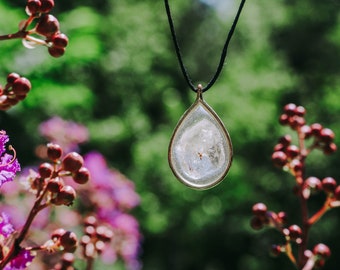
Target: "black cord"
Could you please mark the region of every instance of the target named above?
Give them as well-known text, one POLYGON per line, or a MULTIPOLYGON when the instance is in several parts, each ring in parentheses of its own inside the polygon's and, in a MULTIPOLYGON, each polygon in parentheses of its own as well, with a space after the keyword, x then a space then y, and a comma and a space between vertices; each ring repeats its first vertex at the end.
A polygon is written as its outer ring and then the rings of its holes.
MULTIPOLYGON (((216 71, 214 75, 208 84, 200 90, 204 92, 211 88, 218 78, 222 70, 227 54, 228 47, 233 34, 235 29, 243 7, 246 1, 247 0, 242 0, 232 25, 230 29, 225 43, 221 54, 220 61, 217 67, 216 71)), ((195 92, 197 92, 197 87, 193 83, 190 77, 184 64, 175 29, 168 0, 164 0, 168 19, 172 37, 174 43, 177 56, 182 72, 190 88, 195 92)))

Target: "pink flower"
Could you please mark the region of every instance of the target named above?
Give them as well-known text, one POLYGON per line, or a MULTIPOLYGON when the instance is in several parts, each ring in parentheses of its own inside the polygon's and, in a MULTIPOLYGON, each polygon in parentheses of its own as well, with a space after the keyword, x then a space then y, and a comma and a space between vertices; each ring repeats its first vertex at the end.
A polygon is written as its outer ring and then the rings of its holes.
POLYGON ((17 256, 12 260, 11 260, 9 264, 8 263, 4 269, 5 270, 17 270, 26 269, 28 265, 32 262, 35 257, 35 255, 33 252, 23 249, 21 249, 17 256))
POLYGON ((0 218, 0 234, 6 238, 11 234, 14 232, 14 228, 12 224, 10 223, 8 215, 4 213, 1 213, 0 218))
MULTIPOLYGON (((131 209, 137 206, 140 202, 140 196, 136 193, 134 183, 128 179, 122 174, 115 170, 108 168, 104 157, 100 153, 96 152, 91 152, 85 156, 85 166, 90 170, 91 174, 91 183, 97 191, 98 202, 100 205, 104 198, 107 197, 112 201, 111 205, 114 204, 116 209, 127 210, 131 209)), ((106 209, 108 205, 103 205, 106 209)))
POLYGON ((88 131, 86 127, 80 124, 70 121, 63 120, 62 118, 56 116, 40 124, 39 128, 40 134, 48 140, 52 142, 57 143, 63 148, 64 152, 68 152, 77 150, 79 144, 83 143, 87 141, 89 136, 88 131))
POLYGON ((6 144, 9 140, 9 138, 5 131, 0 131, 0 157, 1 155, 0 162, 0 187, 6 182, 13 181, 14 178, 17 172, 20 171, 20 165, 17 159, 11 155, 6 153, 5 154, 6 148, 6 144))

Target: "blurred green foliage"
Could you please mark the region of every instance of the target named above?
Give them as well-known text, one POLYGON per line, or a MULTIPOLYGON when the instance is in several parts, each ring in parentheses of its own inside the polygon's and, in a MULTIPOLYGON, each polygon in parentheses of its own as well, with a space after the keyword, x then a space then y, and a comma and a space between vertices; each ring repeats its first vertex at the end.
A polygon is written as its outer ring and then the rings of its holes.
MULTIPOLYGON (((292 194, 293 179, 272 167, 270 159, 272 148, 279 136, 290 131, 279 126, 277 121, 282 105, 291 102, 306 106, 309 123, 319 122, 340 134, 340 11, 340 4, 336 1, 298 0, 250 1, 246 4, 230 47, 225 69, 215 86, 205 94, 205 99, 221 117, 230 132, 234 147, 234 161, 230 172, 223 183, 211 190, 200 192, 190 190, 180 184, 171 173, 167 163, 167 148, 172 131, 181 115, 196 97, 187 87, 180 73, 173 47, 162 1, 147 0, 85 1, 57 1, 54 13, 60 20, 61 28, 69 37, 70 43, 65 56, 56 60, 49 56, 46 48, 25 49, 19 40, 1 42, 1 82, 5 84, 5 77, 10 72, 17 72, 31 80, 33 87, 27 99, 10 111, 0 113, 1 128, 7 130, 23 165, 31 164, 34 159, 34 146, 42 142, 36 130, 40 122, 54 115, 83 123, 90 129, 91 140, 82 150, 98 149, 109 159, 110 163, 134 181, 143 201, 135 214, 139 219, 144 237, 141 250, 141 259, 145 269, 184 270, 196 269, 213 270, 227 269, 254 270, 292 269, 286 257, 270 258, 267 251, 271 244, 283 241, 275 232, 253 232, 249 225, 252 204, 261 200, 275 211, 286 210, 292 222, 300 223, 296 199, 292 194)), ((215 70, 226 35, 238 5, 237 1, 230 1, 232 10, 219 11, 196 0, 187 1, 173 0, 171 4, 185 62, 194 81, 203 83, 208 81, 215 70)), ((326 269, 335 269, 339 262, 339 212, 333 210, 312 229, 311 243, 324 242, 330 246, 334 255, 328 262, 326 269)), ((0 34, 15 32, 18 22, 25 17, 23 1, 6 1, 0 3, 0 34)), ((340 180, 338 153, 330 157, 316 153, 309 160, 307 174, 321 177, 332 176, 340 180)))

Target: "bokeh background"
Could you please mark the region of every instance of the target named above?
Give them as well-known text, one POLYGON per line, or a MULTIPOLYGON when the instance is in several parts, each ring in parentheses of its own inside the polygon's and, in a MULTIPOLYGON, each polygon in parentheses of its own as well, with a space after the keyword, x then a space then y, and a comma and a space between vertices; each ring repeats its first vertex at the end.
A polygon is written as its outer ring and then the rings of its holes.
MULTIPOLYGON (((307 110, 308 123, 319 122, 340 134, 340 2, 336 0, 260 0, 247 2, 230 46, 225 67, 216 85, 204 95, 205 99, 221 117, 230 133, 234 148, 233 165, 225 181, 213 189, 202 192, 190 190, 179 183, 172 174, 167 164, 167 148, 173 130, 179 118, 195 99, 195 95, 187 86, 180 72, 170 35, 163 0, 72 0, 58 0, 52 13, 59 19, 62 31, 68 35, 70 43, 65 56, 55 59, 49 56, 46 48, 25 49, 19 40, 0 42, 0 72, 3 85, 8 73, 16 72, 30 79, 33 87, 27 99, 6 113, 1 111, 0 120, 1 128, 7 131, 23 165, 33 164, 35 146, 44 142, 37 130, 39 124, 53 116, 57 116, 84 124, 90 130, 90 142, 81 147, 84 152, 95 149, 103 153, 111 165, 133 180, 141 197, 141 204, 133 213, 139 220, 143 237, 140 258, 146 270, 223 270, 253 270, 293 269, 286 257, 271 258, 268 252, 270 245, 284 241, 276 231, 253 231, 249 225, 252 205, 259 201, 266 203, 272 211, 286 210, 292 223, 300 223, 297 199, 292 194, 293 178, 273 167, 270 158, 274 144, 280 136, 291 131, 278 125, 278 117, 284 104, 291 102, 304 106, 307 110)), ((219 60, 221 50, 239 2, 235 0, 171 0, 170 2, 185 62, 194 81, 205 84, 212 76, 219 60)), ((324 269, 338 269, 340 249, 339 209, 329 212, 311 231, 310 245, 323 241, 331 247, 333 255, 324 269)), ((26 18, 24 10, 25 1, 2 0, 0 4, 0 29, 3 34, 17 31, 18 22, 26 18)), ((319 177, 332 176, 340 181, 339 152, 329 157, 317 152, 309 157, 307 174, 319 177)), ((321 196, 313 199, 311 208, 316 209, 322 200, 321 196)))

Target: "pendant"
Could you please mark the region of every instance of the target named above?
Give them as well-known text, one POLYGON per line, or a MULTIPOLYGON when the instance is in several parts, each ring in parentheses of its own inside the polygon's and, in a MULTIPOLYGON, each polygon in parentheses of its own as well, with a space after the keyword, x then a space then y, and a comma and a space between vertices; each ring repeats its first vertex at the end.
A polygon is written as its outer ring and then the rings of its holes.
POLYGON ((186 112, 182 116, 175 129, 170 142, 168 153, 168 158, 170 166, 175 176, 184 184, 189 187, 202 190, 210 188, 218 184, 223 180, 230 168, 232 160, 232 145, 230 137, 227 131, 219 117, 207 103, 203 100, 201 87, 198 87, 196 100, 186 112))

